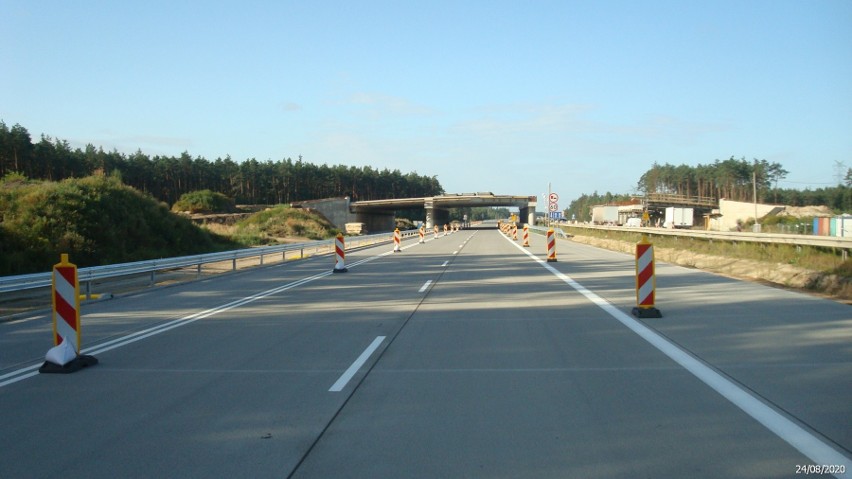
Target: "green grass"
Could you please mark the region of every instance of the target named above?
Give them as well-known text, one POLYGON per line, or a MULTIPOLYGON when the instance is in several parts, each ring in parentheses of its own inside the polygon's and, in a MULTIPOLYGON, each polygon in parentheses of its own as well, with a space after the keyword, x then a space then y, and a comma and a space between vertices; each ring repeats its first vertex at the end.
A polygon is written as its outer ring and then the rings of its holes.
MULTIPOLYGON (((649 240, 657 247, 684 250, 709 255, 759 261, 775 264, 788 264, 815 271, 847 277, 852 277, 852 260, 848 259, 844 261, 840 250, 807 246, 764 244, 715 240, 710 241, 700 238, 649 235, 649 240)), ((563 231, 573 235, 625 241, 635 243, 639 242, 642 235, 638 233, 562 226, 563 231)))
POLYGON ((249 245, 276 244, 281 238, 306 238, 316 240, 327 239, 335 236, 340 232, 333 225, 320 216, 305 210, 284 205, 280 205, 257 213, 237 223, 233 237, 237 241, 249 245))
POLYGON ((30 181, 16 175, 9 175, 0 181, 0 276, 48 271, 58 260, 61 253, 68 253, 72 262, 82 267, 129 262, 158 258, 203 253, 236 248, 240 246, 226 238, 211 234, 194 224, 188 219, 172 213, 164 203, 123 184, 118 178, 97 176, 64 180, 60 182, 30 181))
POLYGON ((179 200, 172 206, 172 211, 178 212, 201 213, 232 213, 236 211, 234 201, 223 194, 214 192, 210 190, 200 190, 183 194, 179 200))

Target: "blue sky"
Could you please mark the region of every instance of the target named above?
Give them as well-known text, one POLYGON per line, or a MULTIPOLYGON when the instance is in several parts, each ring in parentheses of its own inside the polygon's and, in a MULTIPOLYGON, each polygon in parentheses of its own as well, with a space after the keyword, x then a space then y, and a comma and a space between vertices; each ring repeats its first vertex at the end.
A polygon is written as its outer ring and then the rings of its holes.
POLYGON ((293 1, 48 1, 0 0, 0 120, 26 127, 36 142, 42 133, 69 141, 74 148, 89 143, 129 154, 139 149, 150 155, 177 155, 187 150, 193 157, 274 160, 299 157, 316 164, 370 166, 436 176, 448 192, 492 191, 499 194, 542 195, 550 183, 564 204, 586 192, 630 193, 653 163, 705 164, 735 156, 781 163, 790 173, 782 187, 815 188, 835 184, 837 162, 852 168, 852 2, 845 0, 784 1, 363 1, 359 2, 293 1))

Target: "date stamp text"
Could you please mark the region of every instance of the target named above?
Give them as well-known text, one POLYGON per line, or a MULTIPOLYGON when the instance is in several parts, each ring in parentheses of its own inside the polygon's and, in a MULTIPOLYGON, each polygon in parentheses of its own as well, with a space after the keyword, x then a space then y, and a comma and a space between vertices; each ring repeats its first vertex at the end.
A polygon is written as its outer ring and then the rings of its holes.
POLYGON ((825 475, 846 474, 846 466, 842 464, 838 465, 828 465, 809 464, 805 465, 795 465, 795 474, 812 475, 825 475))

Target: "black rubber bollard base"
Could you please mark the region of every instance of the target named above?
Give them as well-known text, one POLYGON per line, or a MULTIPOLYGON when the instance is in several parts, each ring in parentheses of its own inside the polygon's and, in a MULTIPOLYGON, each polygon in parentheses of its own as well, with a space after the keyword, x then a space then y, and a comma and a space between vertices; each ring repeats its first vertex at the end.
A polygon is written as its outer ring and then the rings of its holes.
POLYGON ((47 361, 39 368, 39 372, 47 374, 50 373, 66 374, 75 372, 86 367, 98 364, 97 358, 89 355, 78 355, 77 357, 65 365, 61 366, 47 361))
POLYGON ((638 318, 662 318, 661 312, 656 308, 646 308, 634 307, 632 310, 632 314, 638 318))
POLYGON ((348 268, 336 269, 337 268, 333 269, 333 273, 344 273, 348 271, 348 268))

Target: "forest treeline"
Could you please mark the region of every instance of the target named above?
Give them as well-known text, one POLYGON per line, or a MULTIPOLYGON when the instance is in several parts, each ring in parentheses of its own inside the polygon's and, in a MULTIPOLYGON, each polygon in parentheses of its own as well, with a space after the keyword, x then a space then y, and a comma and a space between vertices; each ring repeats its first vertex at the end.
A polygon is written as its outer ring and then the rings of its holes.
POLYGON ((259 161, 253 158, 238 163, 228 156, 211 160, 183 153, 179 156, 149 156, 140 151, 128 155, 116 151, 108 152, 91 144, 75 149, 66 141, 43 135, 34 143, 26 128, 17 123, 10 128, 0 119, 0 178, 11 172, 23 174, 26 178, 57 181, 69 178, 79 178, 97 174, 120 177, 123 183, 151 195, 157 199, 172 205, 185 193, 207 189, 224 194, 239 204, 275 204, 321 198, 349 196, 353 201, 439 195, 444 191, 436 177, 369 167, 316 165, 303 161, 300 156, 295 162, 290 158, 277 161, 259 161))
POLYGON ((625 203, 638 196, 654 193, 707 197, 717 200, 722 199, 749 202, 754 201, 755 184, 758 202, 795 206, 826 205, 837 213, 852 211, 852 169, 848 169, 843 182, 835 187, 802 190, 778 188, 777 183, 784 179, 788 173, 781 164, 762 160, 747 161, 743 158, 737 159, 733 157, 723 161, 715 160, 712 164, 687 165, 655 164, 640 177, 637 185, 638 195, 605 193, 584 194, 572 201, 566 211, 566 217, 588 222, 591 218, 591 208, 597 205, 625 203))
MULTIPOLYGON (((34 143, 26 128, 17 123, 10 128, 0 119, 0 178, 11 172, 17 172, 29 178, 58 181, 67 178, 80 178, 95 174, 120 177, 122 182, 172 206, 185 193, 207 189, 224 194, 239 204, 275 204, 321 198, 349 196, 353 201, 392 198, 434 196, 444 192, 436 177, 368 167, 315 165, 301 160, 258 161, 253 158, 238 163, 228 156, 211 161, 185 152, 178 156, 149 156, 139 151, 129 155, 115 151, 109 152, 90 144, 83 148, 72 149, 68 142, 43 135, 34 143)), ((707 164, 687 165, 655 164, 637 180, 637 194, 661 193, 752 201, 756 179, 758 202, 797 206, 826 205, 838 213, 852 211, 852 169, 848 170, 843 182, 835 187, 802 190, 777 188, 777 184, 789 174, 780 163, 763 161, 732 158, 707 164)), ((628 201, 632 195, 593 192, 574 199, 564 213, 581 221, 590 219, 590 206, 628 201)))
POLYGON ((683 164, 676 166, 669 164, 660 165, 656 163, 639 178, 637 189, 644 194, 653 193, 665 193, 689 196, 697 196, 748 202, 753 202, 756 184, 757 202, 795 206, 825 205, 839 213, 852 210, 852 168, 847 169, 845 177, 837 186, 823 188, 802 190, 781 188, 777 187, 778 182, 784 179, 788 173, 780 163, 757 160, 748 161, 744 158, 736 159, 732 157, 724 161, 716 160, 710 164, 700 164, 693 166, 683 164))
POLYGON ((669 164, 660 165, 656 163, 640 177, 637 187, 643 193, 663 193, 690 196, 721 198, 737 201, 753 201, 753 186, 756 180, 759 200, 765 199, 777 182, 785 178, 788 173, 779 163, 770 163, 765 160, 756 160, 749 162, 743 158, 737 159, 732 157, 724 161, 716 160, 713 164, 691 166, 683 164, 676 166, 669 164))

